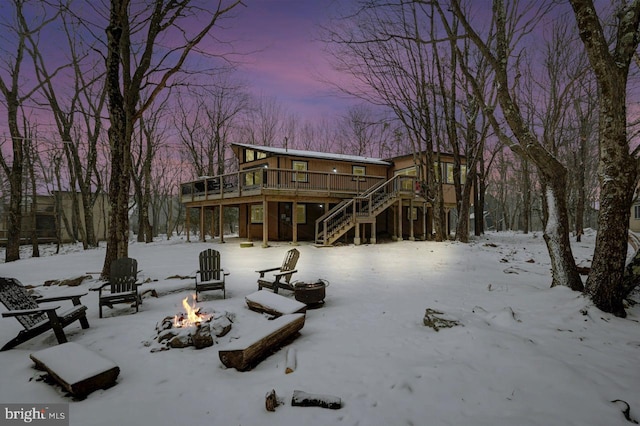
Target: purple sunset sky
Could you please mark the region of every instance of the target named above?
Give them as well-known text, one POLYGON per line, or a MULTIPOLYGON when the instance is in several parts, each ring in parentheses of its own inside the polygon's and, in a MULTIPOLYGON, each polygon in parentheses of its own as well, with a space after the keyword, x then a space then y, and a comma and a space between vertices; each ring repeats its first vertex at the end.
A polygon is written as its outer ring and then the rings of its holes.
MULTIPOLYGON (((304 121, 319 121, 322 117, 333 118, 343 114, 354 101, 341 96, 322 79, 336 80, 340 76, 332 70, 328 56, 322 51, 322 43, 318 41, 319 25, 326 23, 334 5, 334 0, 244 0, 245 6, 238 6, 229 18, 219 24, 225 28, 214 27, 215 37, 232 43, 234 51, 240 53, 231 57, 238 65, 238 77, 246 82, 251 93, 275 99, 283 106, 284 112, 294 114, 304 121)), ((54 68, 57 54, 63 62, 66 56, 59 51, 57 46, 67 44, 61 30, 55 30, 40 41, 54 68)), ((100 35, 103 22, 93 16, 95 10, 83 5, 78 11, 86 14, 94 29, 100 35)), ((0 4, 0 13, 4 22, 11 22, 11 8, 0 4)), ((0 120, 0 134, 8 133, 4 110, 0 120)), ((27 60, 24 72, 31 73, 30 60, 27 60)), ((205 41, 202 49, 216 51, 215 46, 207 46, 205 41)))
POLYGON ((234 44, 239 50, 250 51, 250 54, 241 58, 240 74, 245 78, 255 93, 277 98, 290 113, 294 113, 305 119, 314 121, 323 116, 331 116, 342 113, 352 101, 338 95, 323 79, 336 80, 341 76, 332 70, 327 54, 322 49, 322 44, 318 39, 321 24, 325 24, 331 12, 332 1, 304 0, 245 0, 246 7, 238 9, 237 18, 229 22, 229 32, 234 34, 234 44))

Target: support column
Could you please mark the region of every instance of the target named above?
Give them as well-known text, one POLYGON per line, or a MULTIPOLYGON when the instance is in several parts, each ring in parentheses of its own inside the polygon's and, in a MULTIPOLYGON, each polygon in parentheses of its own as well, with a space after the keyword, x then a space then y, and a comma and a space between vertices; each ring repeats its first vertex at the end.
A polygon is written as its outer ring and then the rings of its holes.
POLYGON ((397 222, 398 230, 397 241, 401 241, 403 240, 402 233, 402 199, 399 199, 398 204, 398 209, 397 222))
POLYGON ((220 243, 224 243, 224 232, 223 228, 224 222, 223 217, 224 219, 224 213, 223 206, 224 205, 220 204, 219 209, 219 225, 220 239, 220 243))
POLYGON ((292 245, 297 246, 298 244, 298 237, 297 233, 298 233, 297 211, 297 201, 293 201, 292 204, 292 213, 291 211, 292 217, 292 245))
POLYGON ((200 241, 204 242, 206 240, 205 236, 204 227, 205 226, 204 221, 204 208, 202 205, 200 208, 200 241))
POLYGON ((185 218, 186 236, 187 242, 190 242, 190 209, 188 206, 185 210, 186 217, 185 218))
MULTIPOLYGON (((410 235, 409 240, 411 241, 415 241, 414 230, 414 219, 413 214, 414 208, 413 199, 411 199, 410 202, 408 214, 409 218, 410 231, 410 235)), ((416 213, 416 219, 417 217, 417 211, 416 213)))
POLYGON ((426 203, 423 203, 422 209, 423 207, 422 214, 423 218, 422 222, 423 226, 423 237, 425 241, 428 240, 427 231, 427 219, 428 221, 427 208, 426 203))
POLYGON ((268 221, 269 217, 268 210, 268 203, 266 199, 266 197, 263 201, 263 239, 262 247, 264 248, 268 247, 268 221))
POLYGON ((359 245, 361 244, 360 231, 360 224, 356 222, 355 224, 355 228, 354 245, 359 245))
POLYGON ((371 225, 371 244, 376 244, 377 242, 376 233, 377 235, 376 225, 376 221, 374 220, 371 225))
POLYGON ((211 239, 214 240, 215 240, 216 236, 216 210, 215 206, 211 208, 211 239))
POLYGON ((450 215, 450 211, 449 209, 445 209, 445 233, 446 231, 445 239, 447 240, 449 239, 450 231, 450 227, 449 229, 450 223, 449 219, 450 215))

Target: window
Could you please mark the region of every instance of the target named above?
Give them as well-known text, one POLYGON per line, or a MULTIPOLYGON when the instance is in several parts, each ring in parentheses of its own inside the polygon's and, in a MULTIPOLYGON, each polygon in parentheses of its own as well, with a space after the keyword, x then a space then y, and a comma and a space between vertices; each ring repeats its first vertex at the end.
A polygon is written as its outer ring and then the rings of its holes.
POLYGON ((251 223, 263 223, 264 217, 263 218, 264 214, 263 206, 261 205, 251 205, 251 209, 250 214, 251 223))
POLYGON ((298 224, 306 224, 307 220, 306 215, 306 205, 304 204, 297 204, 296 216, 296 220, 298 224))
MULTIPOLYGON (((454 184, 454 163, 442 163, 443 175, 444 183, 450 184, 454 184)), ((460 165, 460 181, 463 185, 466 180, 466 165, 460 165)))
POLYGON ((245 186, 259 186, 263 184, 266 180, 266 172, 267 164, 256 166, 261 168, 257 170, 252 170, 245 173, 245 186))
POLYGON ((249 162, 257 160, 266 158, 266 153, 259 151, 258 151, 251 149, 245 149, 245 162, 249 162))
POLYGON ((306 171, 308 166, 307 161, 300 161, 292 160, 292 168, 294 171, 292 180, 299 182, 308 182, 308 173, 298 173, 298 171, 306 171))
POLYGON ((363 178, 366 174, 366 167, 364 166, 359 166, 353 165, 352 168, 352 173, 354 176, 353 180, 355 180, 359 178, 361 181, 365 179, 363 178))
POLYGON ((634 205, 634 219, 636 220, 640 220, 640 204, 638 205, 634 205))
MULTIPOLYGON (((417 168, 418 167, 414 166, 409 168, 399 170, 394 173, 396 175, 408 176, 415 177, 417 176, 417 168)), ((410 191, 414 189, 412 186, 412 181, 410 180, 401 180, 401 188, 399 189, 406 191, 410 191)))

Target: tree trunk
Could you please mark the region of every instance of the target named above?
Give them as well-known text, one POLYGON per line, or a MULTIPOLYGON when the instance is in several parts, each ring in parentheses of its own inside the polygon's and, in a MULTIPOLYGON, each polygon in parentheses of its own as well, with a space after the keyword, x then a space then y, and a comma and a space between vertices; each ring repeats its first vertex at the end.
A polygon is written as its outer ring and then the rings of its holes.
POLYGON ((569 237, 569 224, 566 203, 566 173, 560 178, 557 177, 550 181, 547 181, 544 195, 547 207, 547 220, 545 226, 544 237, 551 260, 552 268, 552 281, 551 288, 560 285, 569 287, 573 290, 582 291, 583 287, 582 281, 578 273, 572 253, 569 237))
POLYGON ((121 40, 128 23, 126 13, 121 10, 122 6, 117 0, 111 1, 110 22, 106 30, 108 42, 108 53, 106 61, 106 81, 108 100, 108 107, 111 126, 108 130, 110 149, 111 170, 109 190, 109 198, 110 208, 108 234, 106 253, 101 277, 109 278, 111 263, 116 259, 128 256, 128 204, 130 181, 130 151, 131 137, 127 130, 130 125, 126 114, 123 96, 120 90, 121 40))
POLYGON ((637 161, 631 153, 627 132, 626 90, 630 61, 636 54, 639 42, 640 2, 623 3, 617 16, 615 32, 616 36, 613 41, 607 39, 598 16, 595 12, 592 1, 582 0, 570 0, 575 15, 579 33, 597 80, 600 97, 599 112, 599 150, 600 210, 595 250, 590 273, 587 280, 587 290, 596 306, 603 311, 622 317, 626 316, 623 304, 623 276, 625 267, 630 210, 636 183, 637 161))
POLYGON ((621 75, 619 80, 615 79, 607 86, 613 93, 603 93, 601 103, 600 130, 600 148, 599 177, 601 189, 600 196, 600 209, 595 250, 590 273, 587 280, 587 290, 596 306, 603 311, 622 317, 626 316, 623 304, 624 293, 621 289, 627 253, 627 240, 630 212, 636 180, 636 161, 629 153, 626 131, 626 108, 624 103, 616 100, 625 98, 626 88, 626 80, 621 75))

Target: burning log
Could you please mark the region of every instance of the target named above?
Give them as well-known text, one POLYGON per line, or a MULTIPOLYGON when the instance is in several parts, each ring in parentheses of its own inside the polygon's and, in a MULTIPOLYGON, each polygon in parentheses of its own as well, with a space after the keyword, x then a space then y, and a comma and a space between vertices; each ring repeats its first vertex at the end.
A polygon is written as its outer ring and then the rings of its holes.
POLYGON ((183 305, 186 309, 186 313, 180 313, 174 316, 165 317, 161 322, 156 325, 157 336, 156 339, 162 346, 152 348, 151 352, 166 350, 170 348, 182 348, 193 345, 197 349, 212 346, 215 340, 214 337, 221 337, 227 334, 230 330, 232 325, 233 315, 229 313, 213 312, 212 313, 204 312, 194 304, 190 306, 187 302, 188 298, 183 299, 183 305))

